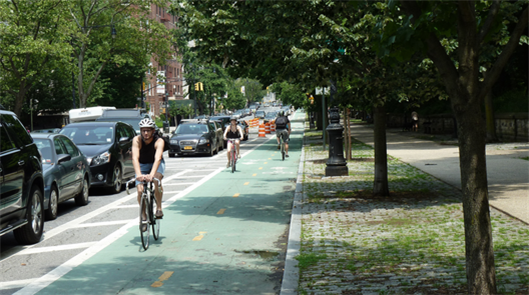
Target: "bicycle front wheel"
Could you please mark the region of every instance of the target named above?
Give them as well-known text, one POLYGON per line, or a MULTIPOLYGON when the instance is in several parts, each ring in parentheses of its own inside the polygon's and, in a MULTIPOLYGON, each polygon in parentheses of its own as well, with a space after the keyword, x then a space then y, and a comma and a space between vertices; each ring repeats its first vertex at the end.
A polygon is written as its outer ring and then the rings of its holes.
POLYGON ((150 215, 152 214, 152 210, 150 214, 149 211, 150 208, 148 199, 147 197, 145 192, 142 196, 141 200, 140 209, 140 223, 139 221, 140 227, 139 225, 141 239, 142 243, 144 249, 147 250, 149 246, 149 242, 150 230, 149 223, 150 215), (146 218, 144 221, 143 218, 143 214, 146 214, 146 218))
POLYGON ((284 161, 285 159, 285 149, 284 142, 282 142, 281 147, 282 160, 284 161))
POLYGON ((158 240, 159 236, 160 226, 161 219, 157 219, 154 213, 154 207, 153 205, 155 201, 153 198, 151 198, 150 203, 150 213, 152 217, 151 219, 151 223, 153 232, 153 236, 155 240, 158 240))

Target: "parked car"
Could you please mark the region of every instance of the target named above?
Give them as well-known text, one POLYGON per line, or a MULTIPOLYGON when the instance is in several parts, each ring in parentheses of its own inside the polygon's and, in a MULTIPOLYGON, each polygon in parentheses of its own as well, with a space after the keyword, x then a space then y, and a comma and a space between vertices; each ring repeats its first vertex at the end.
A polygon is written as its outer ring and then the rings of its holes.
POLYGON ((64 135, 59 134, 33 133, 31 135, 39 150, 42 156, 42 163, 44 179, 44 206, 46 219, 52 220, 57 218, 58 210, 58 204, 74 197, 77 205, 83 206, 88 204, 89 190, 91 179, 90 168, 85 155, 79 149, 69 138, 64 135))
POLYGON ((224 131, 225 127, 225 125, 229 123, 231 118, 231 116, 213 116, 215 117, 211 117, 210 120, 219 121, 223 131, 224 131))
POLYGON ((231 115, 234 116, 239 119, 244 117, 243 112, 243 110, 238 110, 236 111, 231 115))
POLYGON ((170 148, 168 151, 169 157, 174 157, 177 153, 178 155, 201 154, 205 154, 212 156, 220 150, 219 141, 217 138, 217 126, 212 122, 205 120, 182 120, 181 123, 170 138, 170 148))
POLYGON ((61 130, 61 134, 68 136, 79 148, 86 156, 90 167, 92 178, 91 187, 105 187, 110 188, 113 193, 119 193, 122 188, 123 181, 134 177, 135 176, 132 164, 132 140, 136 133, 131 125, 121 122, 89 122, 73 123, 66 126, 61 130))
MULTIPOLYGON (((140 131, 139 122, 145 118, 144 116, 128 117, 118 117, 102 116, 95 120, 101 122, 123 122, 128 124, 133 127, 133 128, 136 132, 136 134, 140 134, 140 131)), ((109 111, 104 111, 107 112, 109 111)))
POLYGON ((253 114, 250 108, 247 108, 243 110, 244 116, 251 116, 253 114))
POLYGON ((255 117, 256 118, 264 119, 266 114, 266 112, 261 110, 257 111, 256 110, 255 117))
POLYGON ((62 128, 52 128, 48 129, 42 129, 38 130, 34 130, 30 133, 59 133, 61 129, 62 128))
POLYGON ((266 113, 266 114, 264 118, 264 122, 269 122, 274 121, 277 117, 278 112, 270 112, 266 113))
POLYGON ((227 148, 227 142, 225 142, 223 137, 224 129, 224 125, 221 120, 210 120, 212 119, 209 120, 211 123, 212 121, 215 126, 217 142, 218 149, 217 147, 217 154, 218 152, 218 151, 224 149, 226 146, 227 148))
POLYGON ((42 158, 37 146, 25 128, 14 113, 6 110, 0 110, 0 236, 13 231, 16 241, 21 244, 33 244, 39 242, 43 233, 44 221, 44 208, 43 204, 44 182, 42 171, 42 158))

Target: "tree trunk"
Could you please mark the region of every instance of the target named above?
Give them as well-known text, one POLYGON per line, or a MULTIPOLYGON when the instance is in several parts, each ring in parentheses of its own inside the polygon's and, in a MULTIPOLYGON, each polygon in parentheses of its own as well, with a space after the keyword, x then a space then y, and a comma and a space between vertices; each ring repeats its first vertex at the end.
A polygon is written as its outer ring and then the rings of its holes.
POLYGON ((493 106, 492 99, 492 92, 489 91, 487 95, 485 97, 485 104, 486 126, 486 136, 487 142, 497 142, 498 140, 495 128, 495 123, 493 106))
POLYGON ((485 148, 485 131, 481 115, 479 102, 465 109, 467 111, 456 112, 458 131, 460 160, 461 185, 463 193, 463 205, 465 232, 466 266, 468 288, 469 294, 496 294, 496 283, 491 225, 489 208, 485 148))
POLYGON ((389 196, 387 160, 386 130, 386 113, 384 105, 379 107, 374 107, 374 134, 375 156, 375 166, 374 183, 373 194, 376 196, 389 196))

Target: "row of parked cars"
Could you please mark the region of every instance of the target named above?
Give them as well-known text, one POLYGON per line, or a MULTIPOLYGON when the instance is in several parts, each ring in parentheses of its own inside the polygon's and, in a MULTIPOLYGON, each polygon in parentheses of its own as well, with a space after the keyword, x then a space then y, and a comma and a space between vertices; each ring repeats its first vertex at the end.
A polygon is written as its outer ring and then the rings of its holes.
POLYGON ((115 193, 119 193, 125 180, 134 177, 134 170, 132 164, 132 140, 137 131, 129 123, 110 121, 72 123, 59 130, 50 130, 28 133, 15 114, 0 107, 0 236, 13 231, 16 241, 22 244, 32 244, 39 241, 42 235, 45 219, 55 219, 58 214, 58 203, 74 198, 76 204, 83 206, 88 204, 89 192, 90 187, 104 187, 115 193))

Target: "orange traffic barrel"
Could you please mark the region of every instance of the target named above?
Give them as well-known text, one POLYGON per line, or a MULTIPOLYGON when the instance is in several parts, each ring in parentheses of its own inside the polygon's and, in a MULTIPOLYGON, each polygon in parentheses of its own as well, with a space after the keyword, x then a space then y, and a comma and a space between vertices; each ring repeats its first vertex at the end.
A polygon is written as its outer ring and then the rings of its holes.
POLYGON ((260 124, 259 127, 259 132, 258 137, 266 137, 265 132, 265 126, 264 124, 260 124))
POLYGON ((266 134, 270 134, 271 132, 270 127, 270 123, 266 122, 268 123, 265 123, 265 132, 266 134))
POLYGON ((270 121, 270 130, 271 132, 275 132, 276 130, 276 128, 275 121, 270 121))

